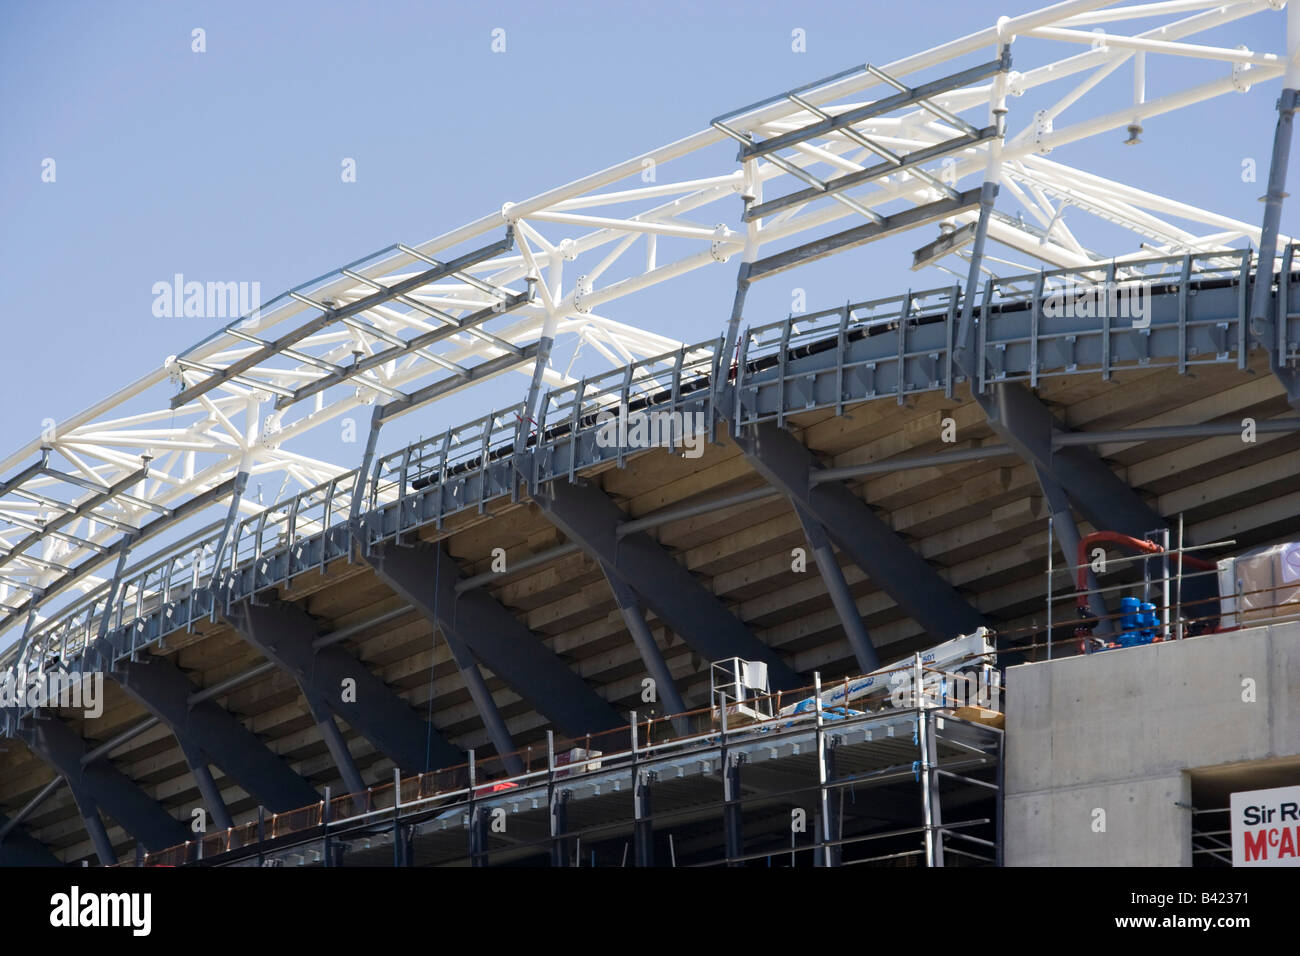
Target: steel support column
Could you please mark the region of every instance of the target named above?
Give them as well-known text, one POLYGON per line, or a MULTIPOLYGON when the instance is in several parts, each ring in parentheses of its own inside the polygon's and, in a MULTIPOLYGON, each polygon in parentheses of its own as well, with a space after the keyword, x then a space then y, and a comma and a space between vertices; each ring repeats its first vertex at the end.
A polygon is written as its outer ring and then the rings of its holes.
POLYGON ((390 588, 417 609, 445 635, 458 639, 474 656, 566 734, 577 735, 614 729, 624 724, 618 713, 507 609, 483 589, 457 593, 456 584, 462 579, 455 562, 441 547, 406 547, 386 545, 375 548, 367 559, 390 588))
POLYGON ((504 720, 471 652, 456 633, 442 632, 452 656, 493 744, 507 772, 512 776, 524 773, 524 763, 517 753, 510 733, 504 720))
POLYGON ((642 531, 618 537, 618 525, 627 516, 599 487, 556 480, 538 494, 538 501, 549 520, 594 559, 635 590, 660 619, 706 660, 712 661, 737 656, 747 660, 767 662, 770 682, 775 690, 800 687, 804 680, 780 658, 779 654, 754 636, 747 626, 660 545, 642 531))
POLYGON ((654 777, 654 771, 640 770, 636 772, 634 784, 634 805, 635 825, 634 832, 635 854, 635 866, 640 867, 654 867, 654 835, 652 819, 651 787, 654 777))
POLYGON ((1152 529, 1165 526, 1166 522, 1092 450, 1084 446, 1069 446, 1053 451, 1053 434, 1068 431, 1038 398, 1017 383, 998 383, 991 386, 987 395, 974 394, 989 424, 1028 464, 1041 468, 1067 492, 1087 521, 1098 529, 1113 530, 1139 538, 1152 529))
POLYGON ((728 866, 742 866, 743 862, 738 859, 744 855, 740 775, 740 768, 743 761, 743 754, 730 754, 724 749, 722 757, 723 787, 723 820, 726 862, 728 866))
POLYGON ((782 490, 796 507, 801 508, 822 526, 840 549, 849 554, 862 570, 914 620, 935 637, 950 638, 973 631, 984 623, 982 615, 845 485, 837 482, 810 483, 809 475, 821 467, 810 450, 789 433, 766 422, 744 429, 736 442, 752 466, 768 481, 782 490))
POLYGON ((548 793, 549 816, 549 830, 551 841, 551 866, 556 867, 566 867, 571 866, 570 838, 567 837, 567 804, 570 792, 557 787, 552 784, 548 793))
POLYGON ((113 866, 119 861, 107 833, 96 802, 88 795, 73 788, 73 797, 86 831, 95 849, 96 855, 104 866, 113 866))
POLYGON ((836 750, 837 738, 830 735, 823 735, 823 742, 820 751, 823 763, 824 777, 822 784, 822 822, 824 839, 822 865, 830 867, 840 866, 842 861, 843 815, 842 796, 842 787, 832 785, 837 778, 836 759, 836 750))
MULTIPOLYGON (((670 671, 648 626, 636 592, 607 565, 601 564, 614 598, 645 667, 655 682, 657 695, 661 697, 668 714, 683 714, 687 708, 674 682, 670 671)), ((686 730, 678 727, 680 734, 686 730)))
POLYGON ((828 537, 823 526, 801 506, 795 503, 795 508, 824 584, 833 604, 862 673, 868 673, 880 667, 879 657, 872 643, 864 621, 858 611, 828 537))
POLYGON ((489 866, 488 853, 488 836, 491 819, 491 814, 478 804, 472 804, 470 809, 469 844, 469 854, 472 867, 485 867, 489 866))
POLYGON ((315 694, 330 710, 369 740, 408 774, 459 764, 465 757, 459 749, 446 742, 436 728, 418 716, 411 706, 357 659, 338 646, 313 647, 318 634, 316 622, 299 606, 283 603, 264 606, 242 601, 231 608, 227 619, 246 640, 296 679, 306 694, 315 694))
MULTIPOLYGON (((1051 474, 1040 466, 1034 465, 1035 474, 1048 506, 1054 528, 1067 566, 1073 569, 1078 561, 1078 549, 1080 536, 1068 496, 1051 474)), ((1109 634, 1112 629, 1104 599, 1098 591, 1099 585, 1095 573, 1089 568, 1086 573, 1089 589, 1088 602, 1092 616, 1098 620, 1093 631, 1097 634, 1109 634)), ((1049 600, 1054 582, 1048 581, 1049 600)), ((1070 580, 1075 581, 1076 572, 1071 571, 1070 580)))
MULTIPOLYGON (((972 388, 974 397, 983 410, 989 425, 1028 465, 1063 489, 1085 519, 1096 529, 1115 531, 1140 539, 1151 531, 1169 526, 1167 521, 1085 444, 1070 444, 1055 448, 1057 436, 1074 436, 1036 396, 1019 384, 1002 382, 992 385, 984 395, 972 388)), ((1197 577, 1185 582, 1184 601, 1199 602, 1207 617, 1216 614, 1217 583, 1213 578, 1197 577)), ((1077 553, 1067 556, 1071 565, 1077 562, 1077 553)))
POLYGON ((181 741, 181 749, 197 785, 204 803, 213 817, 218 829, 227 830, 233 827, 233 820, 215 782, 208 764, 208 756, 192 745, 181 741))
POLYGON ((321 732, 324 741, 349 795, 366 791, 366 785, 330 709, 316 693, 303 688, 303 693, 313 718, 321 732))
MULTIPOLYGON (((109 673, 131 697, 168 726, 189 758, 194 757, 191 767, 201 767, 207 762, 198 754, 206 755, 261 803, 277 813, 315 803, 320 798, 313 787, 297 774, 234 716, 211 700, 191 705, 190 698, 196 689, 182 671, 169 661, 153 658, 147 662, 123 660, 109 673)), ((212 812, 219 815, 225 812, 213 805, 212 812)))
MULTIPOLYGON (((1288 304, 1278 295, 1277 308, 1271 310, 1273 270, 1276 254, 1282 207, 1286 195, 1286 177, 1292 138, 1293 117, 1297 107, 1297 89, 1284 87, 1277 103, 1278 117, 1271 156, 1267 192, 1263 198, 1265 209, 1261 232, 1259 257, 1250 306, 1250 330, 1267 351, 1271 370, 1283 385, 1291 405, 1300 409, 1300 370, 1286 363, 1286 335, 1288 304)), ((1300 15, 1288 9, 1288 18, 1299 20, 1300 15)), ((1300 28, 1291 25, 1292 34, 1300 33, 1300 28)))

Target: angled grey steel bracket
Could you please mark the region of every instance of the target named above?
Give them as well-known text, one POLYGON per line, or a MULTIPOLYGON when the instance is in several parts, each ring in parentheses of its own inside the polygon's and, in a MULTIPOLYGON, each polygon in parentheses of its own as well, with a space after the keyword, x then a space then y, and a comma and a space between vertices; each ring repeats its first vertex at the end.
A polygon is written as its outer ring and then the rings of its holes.
MULTIPOLYGON (((0 867, 15 866, 60 866, 64 865, 46 846, 22 829, 12 828, 7 833, 0 847, 0 867)), ((9 828, 11 821, 4 815, 0 813, 0 827, 9 828)))
MULTIPOLYGON (((93 812, 93 808, 101 808, 146 848, 152 851, 184 843, 190 836, 189 828, 174 818, 158 803, 142 791, 132 780, 106 760, 91 761, 83 766, 82 758, 86 751, 86 742, 59 718, 50 716, 34 716, 22 719, 16 734, 42 760, 65 777, 83 816, 93 812)), ((110 847, 106 849, 97 842, 97 850, 103 862, 116 862, 110 847), (106 851, 110 858, 104 859, 106 851)))
POLYGON ((879 657, 871 641, 865 624, 858 611, 824 528, 805 508, 796 503, 794 507, 814 556, 815 561, 862 673, 869 673, 881 667, 879 657))
MULTIPOLYGON (((1035 395, 1017 383, 994 383, 984 395, 973 389, 974 397, 983 410, 990 427, 1019 454, 1022 459, 1065 491, 1086 520, 1097 530, 1115 531, 1140 539, 1152 531, 1169 526, 1167 520, 1151 507, 1087 445, 1072 445, 1054 448, 1054 437, 1070 433, 1035 395)), ((1211 605, 1217 594, 1217 583, 1212 577, 1196 576, 1184 582, 1184 601, 1203 602, 1205 616, 1213 616, 1211 605)), ((1071 565, 1077 560, 1077 554, 1069 557, 1071 565)))
POLYGON ((829 236, 823 237, 759 259, 750 265, 748 281, 755 281, 863 244, 883 239, 893 234, 970 210, 981 203, 985 189, 969 189, 959 193, 953 198, 946 198, 907 208, 882 217, 879 222, 870 222, 829 236))
POLYGON ((101 863, 107 866, 115 864, 117 859, 96 802, 87 794, 74 788, 72 791, 74 800, 86 831, 101 863))
POLYGON ((1278 117, 1271 157, 1267 193, 1263 198, 1265 210, 1262 226, 1259 256, 1250 307, 1250 332, 1268 352, 1270 368, 1286 390, 1288 400, 1293 407, 1300 408, 1300 370, 1287 361, 1287 330, 1289 303, 1285 301, 1291 263, 1289 254, 1284 260, 1283 282, 1277 298, 1277 307, 1271 311, 1273 270, 1276 253, 1282 206, 1287 194, 1285 190, 1294 116, 1297 106, 1297 89, 1282 89, 1277 105, 1278 117))
POLYGON ((821 467, 811 452, 792 435, 772 424, 764 423, 745 428, 735 441, 753 467, 796 505, 817 521, 840 549, 848 554, 903 611, 934 636, 948 638, 968 633, 984 624, 984 617, 842 482, 810 483, 809 474, 821 467))
MULTIPOLYGON (((188 677, 171 661, 154 658, 135 662, 123 659, 108 673, 132 698, 169 727, 190 760, 202 791, 207 783, 197 777, 207 773, 205 755, 263 805, 274 812, 288 811, 317 802, 320 798, 315 789, 232 714, 210 700, 191 705, 190 697, 197 690, 188 677)), ((220 818, 223 812, 220 799, 205 791, 204 798, 214 803, 211 811, 220 818)))
POLYGON ((967 375, 968 381, 976 381, 972 376, 971 350, 974 333, 974 302, 987 236, 988 225, 1000 187, 996 182, 984 181, 979 192, 979 215, 976 222, 971 252, 967 286, 968 294, 963 296, 961 316, 954 336, 953 361, 967 375))
MULTIPOLYGON (((1078 561, 1078 550, 1080 536, 1068 495, 1049 471, 1036 464, 1034 469, 1040 488, 1048 505, 1052 521, 1067 567, 1074 568, 1078 561)), ((1089 568, 1086 573, 1089 588, 1088 603, 1092 616, 1098 620, 1092 631, 1099 635, 1109 634, 1112 630, 1104 600, 1098 592, 1099 585, 1095 573, 1089 568)), ((1075 573, 1071 570, 1070 579, 1075 580, 1075 573)), ((1054 583, 1049 581, 1049 588, 1054 583)))
POLYGON ((490 738, 507 771, 512 775, 522 774, 525 769, 524 763, 517 753, 507 726, 470 650, 457 633, 442 632, 458 669, 484 724, 490 738))
POLYGON ((202 796, 205 804, 212 814, 218 829, 227 830, 233 828, 233 820, 216 784, 209 767, 210 757, 201 750, 188 743, 181 742, 181 749, 202 796))
POLYGON ((264 606, 242 601, 233 605, 227 615, 230 624, 253 646, 295 678, 306 694, 312 694, 409 774, 463 763, 464 753, 444 740, 440 733, 366 666, 341 647, 314 647, 318 632, 316 621, 300 606, 282 602, 264 606))
POLYGON ((249 475, 247 470, 242 469, 235 475, 235 482, 226 518, 214 552, 212 573, 209 578, 208 584, 211 588, 219 582, 226 550, 229 544, 230 535, 238 517, 239 507, 243 494, 246 489, 249 475))
POLYGON ((1149 531, 1166 525, 1165 519, 1154 510, 1101 459, 1087 446, 1070 446, 1053 450, 1053 434, 1068 431, 1036 396, 1017 383, 994 383, 984 395, 975 392, 974 397, 983 410, 990 427, 1028 463, 1042 469, 1064 488, 1087 521, 1098 529, 1115 531, 1141 538, 1149 531))
POLYGON ((440 629, 445 637, 454 639, 566 734, 577 735, 613 729, 626 724, 619 714, 493 596, 480 589, 457 593, 456 585, 462 578, 455 561, 440 547, 404 547, 385 544, 375 547, 367 559, 386 583, 440 629))
POLYGON ((347 793, 362 793, 367 789, 364 780, 349 750, 332 712, 316 692, 304 687, 303 692, 312 716, 320 730, 332 759, 347 789, 347 793))
POLYGON ((592 484, 582 485, 558 479, 541 489, 536 499, 549 520, 594 559, 636 590, 658 617, 706 660, 714 661, 732 657, 767 662, 772 689, 793 689, 806 682, 784 662, 778 653, 757 638, 743 621, 730 611, 663 547, 642 531, 619 537, 618 526, 627 516, 603 491, 592 484))
POLYGON ((615 600, 644 665, 656 684, 657 694, 662 698, 667 714, 683 714, 687 709, 664 658, 648 626, 636 592, 607 564, 602 562, 601 566, 615 600))

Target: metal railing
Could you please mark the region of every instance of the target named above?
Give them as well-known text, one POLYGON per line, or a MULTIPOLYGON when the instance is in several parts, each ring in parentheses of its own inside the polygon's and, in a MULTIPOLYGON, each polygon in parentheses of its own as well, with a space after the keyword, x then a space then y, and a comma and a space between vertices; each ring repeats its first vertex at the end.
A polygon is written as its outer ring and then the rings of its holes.
MULTIPOLYGON (((825 702, 841 684, 846 694, 856 677, 755 696, 740 702, 721 700, 714 705, 668 716, 640 718, 634 711, 627 726, 575 737, 558 737, 548 731, 546 744, 480 758, 470 749, 467 762, 377 784, 359 793, 329 795, 316 804, 264 817, 176 846, 143 855, 143 866, 179 866, 296 834, 312 836, 312 831, 348 829, 391 820, 396 813, 420 813, 460 806, 508 791, 585 774, 630 768, 654 759, 755 740, 775 741, 784 735, 861 719, 914 715, 927 711, 949 712, 967 703, 965 692, 955 697, 953 688, 967 677, 922 665, 915 655, 877 673, 885 676, 904 675, 924 684, 924 696, 904 695, 896 708, 889 694, 861 704, 866 710, 825 702), (815 704, 806 710, 782 714, 782 708, 812 698, 815 704), (522 772, 512 771, 510 766, 523 766, 522 772)), ((1004 699, 1000 681, 993 704, 1000 706, 1004 699)))
MULTIPOLYGON (((490 502, 518 495, 521 480, 534 492, 543 483, 606 459, 623 463, 632 449, 603 446, 594 439, 602 414, 628 409, 700 410, 712 430, 719 415, 731 417, 735 429, 802 411, 893 395, 900 401, 921 390, 948 389, 963 379, 951 365, 961 288, 955 286, 854 303, 744 330, 734 357, 720 356, 721 339, 688 346, 546 392, 537 421, 525 421, 522 402, 378 458, 360 493, 373 519, 363 522, 366 548, 472 507, 484 514, 490 502), (726 360, 725 381, 735 384, 733 409, 714 409, 713 402, 726 360), (852 352, 865 341, 873 346, 871 354, 852 352)), ((1252 255, 1246 251, 1163 257, 989 279, 978 293, 975 331, 980 390, 992 381, 1038 381, 1042 376, 1079 373, 1084 357, 1097 360, 1090 371, 1106 377, 1119 365, 1180 368, 1232 360, 1244 368, 1250 340, 1245 326, 1252 255), (1117 327, 1107 318, 1046 316, 1049 297, 1068 287, 1090 290, 1137 280, 1151 284, 1151 292, 1174 297, 1160 306, 1168 313, 1147 328, 1117 327), (1223 289, 1234 298, 1234 316, 1199 316, 1191 302, 1200 294, 1223 289), (1154 335, 1170 339, 1162 358, 1149 347, 1154 335)), ((207 584, 218 584, 226 601, 244 599, 352 553, 347 520, 357 479, 356 469, 238 521, 222 552, 222 525, 210 525, 127 570, 115 591, 109 581, 31 630, 23 663, 10 651, 7 667, 42 666, 48 659, 70 664, 104 629, 131 650, 217 613, 217 599, 207 584), (222 569, 214 574, 212 555, 222 553, 222 569)), ((1290 338, 1286 328, 1295 318, 1287 302, 1278 311, 1286 360, 1300 356, 1300 336, 1290 338)), ((1282 249, 1279 299, 1290 296, 1296 244, 1282 249)))

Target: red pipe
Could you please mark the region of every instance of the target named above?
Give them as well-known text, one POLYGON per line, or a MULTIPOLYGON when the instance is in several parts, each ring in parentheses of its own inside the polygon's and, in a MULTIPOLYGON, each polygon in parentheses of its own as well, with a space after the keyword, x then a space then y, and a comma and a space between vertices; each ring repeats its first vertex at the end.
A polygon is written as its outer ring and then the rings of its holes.
MULTIPOLYGON (((1087 553, 1090 546, 1098 542, 1105 541, 1141 554, 1158 555, 1166 553, 1164 548, 1156 543, 1111 531, 1096 531, 1081 538, 1078 547, 1076 570, 1077 603, 1081 617, 1091 617, 1087 599, 1087 553)), ((1200 570, 1216 570, 1217 564, 1178 552, 1170 555, 1173 560, 1200 570)), ((1086 628, 1090 634, 1092 628, 1086 628)))

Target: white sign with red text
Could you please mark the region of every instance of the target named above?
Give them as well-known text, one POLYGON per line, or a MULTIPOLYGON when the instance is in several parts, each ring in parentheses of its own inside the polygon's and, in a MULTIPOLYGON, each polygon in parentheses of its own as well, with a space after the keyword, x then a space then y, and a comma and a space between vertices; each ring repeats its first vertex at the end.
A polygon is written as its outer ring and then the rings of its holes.
POLYGON ((1230 800, 1231 832, 1233 851, 1233 866, 1300 866, 1300 786, 1234 793, 1230 800))

